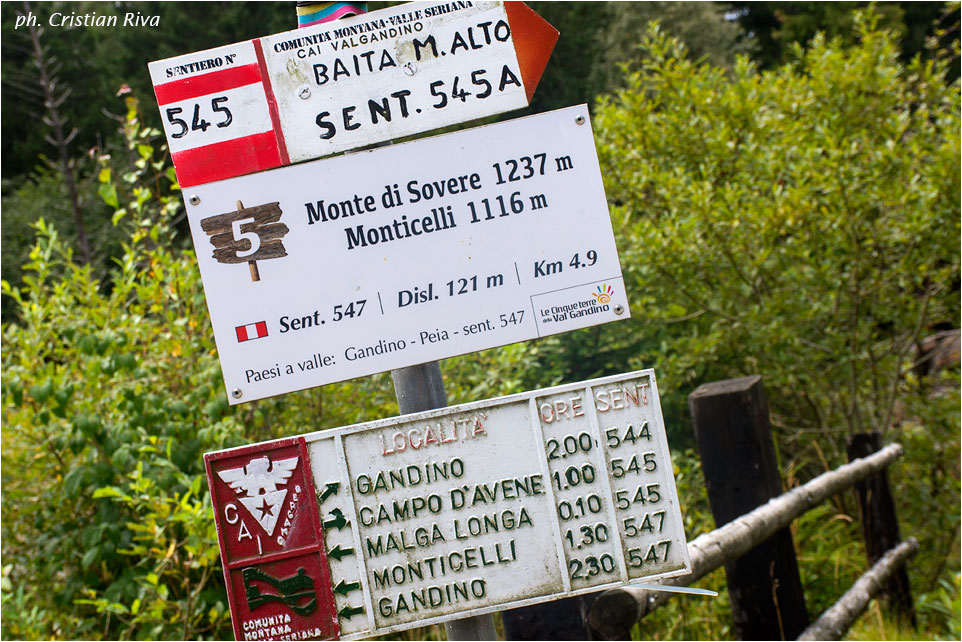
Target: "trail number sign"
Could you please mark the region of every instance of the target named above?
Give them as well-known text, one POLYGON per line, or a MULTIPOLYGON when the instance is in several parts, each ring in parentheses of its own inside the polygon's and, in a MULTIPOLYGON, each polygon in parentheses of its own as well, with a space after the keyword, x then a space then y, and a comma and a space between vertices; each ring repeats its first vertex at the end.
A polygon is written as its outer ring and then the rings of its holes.
POLYGON ((150 63, 149 68, 180 186, 187 187, 328 155, 524 107, 529 103, 559 34, 522 2, 454 2, 407 4, 342 20, 150 63))
POLYGON ((586 105, 403 144, 285 167, 186 189, 185 200, 230 403, 238 403, 630 317, 586 105))
POLYGON ((305 435, 306 436, 205 455, 224 564, 231 589, 231 611, 238 639, 298 638, 304 629, 347 639, 366 638, 453 619, 538 603, 649 578, 675 576, 691 570, 654 372, 647 370, 305 435))

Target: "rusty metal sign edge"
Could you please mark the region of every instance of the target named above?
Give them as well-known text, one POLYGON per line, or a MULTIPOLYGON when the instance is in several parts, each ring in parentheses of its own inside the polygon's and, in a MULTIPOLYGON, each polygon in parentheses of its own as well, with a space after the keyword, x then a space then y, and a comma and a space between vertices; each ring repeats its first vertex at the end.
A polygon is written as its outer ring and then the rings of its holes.
MULTIPOLYGON (((334 428, 312 431, 301 435, 309 445, 317 440, 349 435, 354 433, 372 429, 386 427, 401 422, 414 422, 441 416, 512 403, 529 399, 532 395, 545 396, 584 388, 590 386, 602 385, 624 379, 645 376, 649 376, 652 382, 652 395, 656 402, 661 404, 654 369, 643 369, 626 373, 544 388, 472 402, 446 406, 441 408, 391 417, 334 428)), ((223 453, 232 452, 235 448, 207 452, 208 457, 223 453)), ((262 443, 267 444, 291 439, 291 436, 262 443)), ((665 429, 663 422, 658 426, 661 430, 665 429)))

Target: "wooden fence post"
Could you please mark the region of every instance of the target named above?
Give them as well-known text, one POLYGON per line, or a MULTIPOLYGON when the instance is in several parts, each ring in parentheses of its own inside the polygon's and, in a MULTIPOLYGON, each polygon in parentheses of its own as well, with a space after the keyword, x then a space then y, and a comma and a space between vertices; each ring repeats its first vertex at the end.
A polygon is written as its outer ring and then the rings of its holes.
MULTIPOLYGON (((754 376, 711 383, 702 386, 689 395, 688 400, 712 511, 718 528, 782 493, 761 376, 754 376)), ((790 530, 785 528, 725 567, 733 615, 733 634, 741 639, 795 640, 809 623, 790 530)))
MULTIPOLYGON (((874 565, 891 549, 898 545, 901 540, 894 502, 889 488, 887 471, 883 470, 856 484, 855 491, 869 565, 874 565)), ((887 581, 882 590, 889 604, 898 615, 913 626, 918 626, 906 567, 902 565, 887 581)), ((849 437, 847 447, 849 461, 870 455, 882 448, 880 433, 856 433, 849 437)))

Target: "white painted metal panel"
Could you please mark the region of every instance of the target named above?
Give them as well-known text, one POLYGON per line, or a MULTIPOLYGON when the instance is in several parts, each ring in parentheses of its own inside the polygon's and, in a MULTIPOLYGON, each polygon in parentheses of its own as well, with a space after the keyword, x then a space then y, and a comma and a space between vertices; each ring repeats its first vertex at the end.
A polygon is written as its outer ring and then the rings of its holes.
MULTIPOLYGON (((341 635, 345 640, 380 635, 433 623, 541 602, 649 578, 673 576, 691 571, 654 372, 647 370, 306 435, 322 523, 332 524, 331 515, 344 515, 349 523, 323 529, 332 583, 360 584, 358 589, 336 600, 339 614, 349 605, 357 614, 340 620, 341 635), (353 549, 346 558, 331 552, 353 549), (338 492, 320 492, 336 483, 338 492)), ((272 442, 258 445, 270 450, 272 442)))
POLYGON ((227 389, 232 404, 626 318, 630 316, 586 105, 432 138, 216 182, 185 190, 188 213, 227 389), (254 257, 259 280, 253 281, 246 257, 254 257))
POLYGON ((480 2, 446 13, 429 13, 431 4, 404 5, 354 18, 260 39, 291 161, 307 160, 527 106, 527 99, 503 3, 480 2))

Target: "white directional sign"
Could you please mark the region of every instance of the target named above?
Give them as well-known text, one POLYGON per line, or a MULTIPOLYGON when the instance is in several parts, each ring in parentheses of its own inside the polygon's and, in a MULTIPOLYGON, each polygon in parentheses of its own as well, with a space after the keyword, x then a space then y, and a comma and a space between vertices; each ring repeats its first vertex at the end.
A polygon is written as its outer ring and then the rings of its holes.
POLYGON ((186 189, 184 194, 222 368, 232 404, 627 318, 629 310, 586 107, 580 106, 442 136, 258 173, 186 189))
POLYGON ((559 33, 521 2, 446 2, 442 3, 411 3, 346 19, 150 63, 149 67, 180 185, 186 187, 335 153, 528 106, 559 33))
MULTIPOLYGON (((648 370, 305 435, 299 446, 290 439, 206 455, 222 551, 248 545, 250 554, 225 558, 234 575, 267 579, 255 593, 234 590, 232 605, 235 629, 250 639, 261 639, 265 627, 280 626, 295 634, 315 612, 337 613, 335 628, 343 639, 365 638, 453 619, 538 603, 649 578, 675 576, 691 570, 654 372, 648 370), (314 490, 300 504, 291 501, 284 527, 269 537, 257 513, 237 505, 254 488, 268 487, 283 498, 306 483, 290 476, 308 470, 314 490), (319 520, 323 564, 298 552, 315 539, 306 530, 319 520), (273 583, 282 590, 297 579, 300 592, 274 590, 268 582, 283 574, 293 578, 273 583), (258 610, 271 589, 274 611, 258 610), (308 468, 299 468, 297 452, 309 452, 308 468), (296 611, 314 595, 319 609, 296 611), (277 560, 287 557, 295 560, 282 567, 277 560)), ((256 496, 264 515, 274 510, 267 493, 256 496)))

